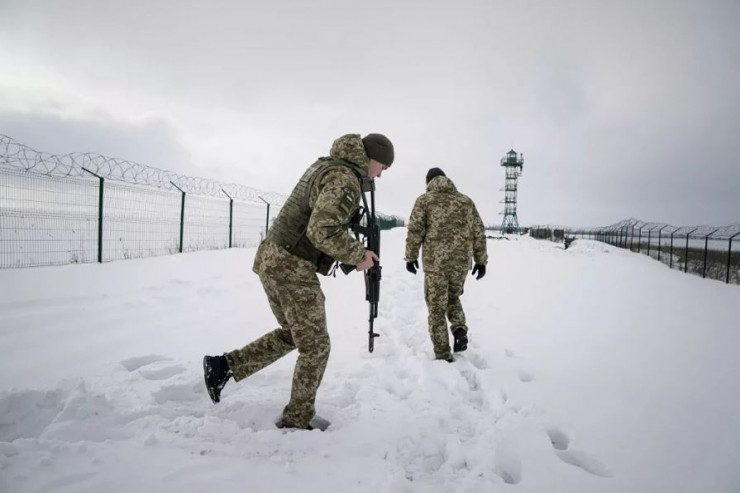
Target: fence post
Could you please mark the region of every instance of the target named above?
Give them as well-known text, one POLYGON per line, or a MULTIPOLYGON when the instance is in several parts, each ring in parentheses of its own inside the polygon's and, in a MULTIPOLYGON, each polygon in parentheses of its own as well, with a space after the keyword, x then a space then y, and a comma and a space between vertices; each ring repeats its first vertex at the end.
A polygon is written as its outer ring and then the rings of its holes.
POLYGON ((638 243, 638 253, 641 253, 641 239, 642 225, 639 230, 638 243))
POLYGON ((183 252, 184 225, 185 206, 185 202, 186 194, 183 190, 170 180, 170 183, 182 193, 181 207, 180 224, 180 232, 179 249, 179 253, 183 252))
POLYGON ((706 270, 707 257, 708 247, 708 238, 717 231, 719 230, 717 228, 713 231, 705 236, 705 244, 704 259, 702 277, 705 278, 706 270))
POLYGON ((650 258, 651 242, 651 237, 652 233, 657 227, 656 225, 648 230, 648 241, 647 254, 650 258))
POLYGON ((265 232, 265 236, 266 238, 267 234, 269 227, 269 219, 270 203, 265 200, 261 197, 257 197, 261 200, 267 205, 266 219, 265 232))
POLYGON ((228 197, 230 201, 229 214, 229 248, 232 248, 233 226, 233 200, 222 188, 221 191, 228 197))
POLYGON ((688 254, 689 240, 689 236, 699 228, 696 228, 688 233, 687 232, 686 239, 685 260, 684 271, 686 274, 687 270, 688 254))
POLYGON ((104 209, 103 211, 104 203, 104 178, 82 167, 84 171, 98 178, 100 182, 99 191, 99 200, 98 223, 98 262, 101 263, 103 262, 103 217, 104 209))
POLYGON ((673 239, 674 233, 679 229, 681 228, 678 228, 671 232, 670 247, 670 254, 669 252, 670 259, 669 268, 673 269, 672 268, 673 255, 673 239))
POLYGON ((728 253, 727 271, 726 278, 726 283, 728 283, 729 285, 730 275, 731 251, 733 238, 739 235, 740 235, 740 232, 739 232, 729 238, 728 253))
POLYGON ((626 226, 624 232, 623 248, 627 249, 628 247, 629 236, 630 226, 626 226))
POLYGON ((658 236, 659 244, 658 255, 657 260, 660 261, 661 255, 661 246, 662 234, 662 230, 666 228, 669 225, 665 225, 658 230, 659 238, 658 236))

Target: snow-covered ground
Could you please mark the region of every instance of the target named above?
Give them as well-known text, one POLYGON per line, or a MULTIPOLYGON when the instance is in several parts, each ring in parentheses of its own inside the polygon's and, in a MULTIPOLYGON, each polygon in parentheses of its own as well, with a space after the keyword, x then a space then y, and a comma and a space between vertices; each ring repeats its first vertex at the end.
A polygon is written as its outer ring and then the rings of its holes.
POLYGON ((579 239, 565 252, 560 245, 523 238, 489 241, 489 273, 482 281, 469 280, 463 300, 470 328, 470 348, 452 364, 433 360, 426 324, 422 276, 407 274, 402 260, 405 229, 383 232, 383 283, 375 354, 366 352, 367 309, 361 275, 323 279, 333 349, 316 408, 333 423, 327 432, 281 431, 272 425, 288 398, 294 354, 241 383, 229 382, 218 406, 212 405, 202 384, 201 357, 241 346, 276 326, 251 264, 255 249, 234 249, 110 263, 0 271, 0 491, 5 492, 399 492, 740 492, 740 287, 684 275, 642 255, 579 239))

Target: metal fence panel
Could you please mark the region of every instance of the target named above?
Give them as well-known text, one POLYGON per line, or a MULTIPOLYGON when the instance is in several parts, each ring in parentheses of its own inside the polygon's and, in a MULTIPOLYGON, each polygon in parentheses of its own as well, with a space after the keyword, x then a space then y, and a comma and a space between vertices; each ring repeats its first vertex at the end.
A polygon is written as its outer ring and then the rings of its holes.
POLYGON ((98 223, 98 181, 93 179, 52 177, 13 170, 0 170, 0 268, 8 268, 92 262, 97 261, 98 223))
POLYGON ((675 227, 664 223, 646 223, 631 218, 611 226, 599 228, 569 228, 545 225, 529 227, 530 235, 535 238, 557 241, 563 240, 555 232, 563 229, 566 238, 591 238, 649 256, 675 269, 727 283, 740 284, 740 246, 736 240, 740 239, 740 223, 722 227, 702 226, 675 227))
POLYGON ((114 182, 105 181, 106 190, 104 200, 104 237, 103 241, 104 261, 140 258, 172 254, 178 252, 180 220, 180 193, 152 189, 114 182))

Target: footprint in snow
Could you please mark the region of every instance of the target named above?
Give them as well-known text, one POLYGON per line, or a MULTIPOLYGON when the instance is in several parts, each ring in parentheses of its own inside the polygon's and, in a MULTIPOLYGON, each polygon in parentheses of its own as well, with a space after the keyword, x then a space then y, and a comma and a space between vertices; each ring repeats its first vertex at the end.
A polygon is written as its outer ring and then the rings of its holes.
POLYGON ((165 361, 170 361, 170 358, 161 355, 151 354, 127 359, 120 362, 123 367, 130 372, 136 371, 138 369, 156 362, 165 361))
POLYGON ((460 353, 456 357, 469 361, 476 369, 481 370, 485 370, 489 368, 489 364, 484 357, 474 352, 470 352, 470 349, 464 353, 460 353))
POLYGON ((568 449, 570 442, 569 437, 563 432, 559 429, 555 427, 550 427, 545 430, 552 444, 555 449, 563 451, 568 449))
POLYGON ((564 462, 573 466, 578 467, 591 474, 602 477, 611 477, 613 473, 603 464, 583 451, 573 450, 569 450, 570 442, 570 438, 562 431, 555 427, 550 427, 545 429, 557 456, 564 462))
POLYGON ((522 471, 521 462, 517 454, 510 450, 503 449, 497 451, 496 457, 494 465, 494 470, 497 475, 502 478, 506 484, 518 484, 522 479, 522 471))
POLYGON ((480 388, 480 383, 477 374, 466 370, 461 370, 460 373, 464 377, 466 381, 468 386, 468 390, 472 392, 478 391, 480 388))
POLYGON ((611 471, 603 464, 594 458, 584 452, 575 450, 556 450, 556 455, 565 463, 578 467, 591 474, 602 477, 612 477, 613 475, 611 471))
POLYGON ((532 373, 525 370, 518 370, 518 375, 521 382, 526 383, 530 382, 534 380, 534 377, 532 373))

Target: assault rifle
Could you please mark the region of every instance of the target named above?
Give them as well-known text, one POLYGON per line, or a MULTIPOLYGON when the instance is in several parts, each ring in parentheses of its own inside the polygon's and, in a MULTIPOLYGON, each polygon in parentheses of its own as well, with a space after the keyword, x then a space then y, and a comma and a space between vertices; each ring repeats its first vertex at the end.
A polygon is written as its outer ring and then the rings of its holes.
MULTIPOLYGON (((373 180, 363 179, 362 190, 362 198, 363 204, 354 220, 351 228, 356 237, 363 236, 365 248, 380 256, 380 231, 376 220, 374 192, 375 188, 373 180), (365 194, 366 190, 370 192, 371 204, 369 208, 365 194)), ((372 353, 374 349, 374 338, 381 336, 374 332, 374 320, 378 314, 378 305, 380 290, 381 268, 379 261, 374 261, 374 265, 368 269, 364 271, 364 276, 366 292, 366 299, 369 303, 368 351, 372 353)), ((341 269, 346 275, 355 270, 357 266, 346 264, 340 264, 341 269)))

